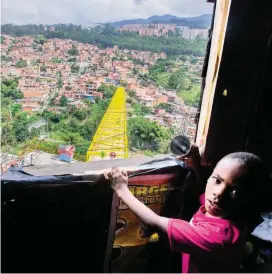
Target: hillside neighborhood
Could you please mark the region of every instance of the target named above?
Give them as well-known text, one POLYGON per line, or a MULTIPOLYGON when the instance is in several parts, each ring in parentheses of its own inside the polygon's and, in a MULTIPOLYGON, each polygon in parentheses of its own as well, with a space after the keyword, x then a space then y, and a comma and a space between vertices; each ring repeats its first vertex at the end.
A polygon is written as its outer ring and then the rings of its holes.
MULTIPOLYGON (((168 131, 169 137, 157 137, 161 140, 164 139, 167 145, 172 135, 185 134, 193 141, 195 136, 196 128, 194 119, 196 111, 196 104, 188 103, 183 95, 191 96, 190 90, 195 88, 200 91, 201 80, 200 76, 204 58, 186 55, 169 58, 165 52, 158 53, 149 51, 121 49, 116 46, 103 48, 69 39, 60 39, 56 38, 46 39, 40 35, 36 36, 24 36, 16 37, 8 35, 2 35, 1 42, 1 79, 16 81, 16 89, 23 94, 14 100, 12 108, 18 109, 18 105, 28 118, 27 127, 29 132, 22 137, 19 120, 16 121, 16 112, 10 112, 10 106, 4 108, 2 117, 4 137, 1 145, 12 147, 13 130, 17 130, 16 143, 16 148, 24 145, 27 140, 38 135, 39 129, 43 128, 49 141, 68 140, 70 144, 74 140, 65 136, 65 132, 70 131, 64 124, 63 128, 54 122, 65 118, 71 129, 77 127, 81 130, 77 134, 77 146, 76 150, 82 160, 93 135, 103 115, 102 109, 106 106, 100 103, 108 102, 117 86, 124 86, 127 92, 127 119, 137 127, 137 119, 139 115, 151 123, 155 122, 159 127, 168 131), (185 93, 180 92, 180 85, 170 86, 169 84, 180 71, 185 71, 190 80, 185 78, 184 82, 185 93), (75 115, 87 117, 76 120, 66 115, 78 111, 75 115), (90 119, 95 120, 89 129, 90 119), (99 116, 92 116, 92 109, 99 116), (14 122, 19 124, 19 129, 15 128, 14 122), (60 137, 59 131, 63 131, 64 137, 60 137), (10 129, 9 123, 13 123, 13 129, 10 129), (49 135, 48 128, 52 131, 49 135), (48 127, 48 121, 52 122, 48 127), (52 115, 56 115, 55 119, 52 115)), ((54 144, 55 148, 44 151, 56 153, 57 143, 50 143, 50 147, 54 144)), ((135 152, 131 151, 130 156, 134 158, 135 152)), ((160 153, 167 150, 161 149, 156 153, 160 153)), ((145 139, 144 144, 148 143, 150 139, 145 139)), ((134 144, 139 142, 134 137, 134 144)), ((130 132, 137 132, 132 130, 130 125, 130 132)))
MULTIPOLYGON (((135 100, 146 107, 154 108, 163 103, 173 104, 173 110, 168 112, 163 109, 157 108, 154 114, 148 116, 147 118, 157 122, 162 125, 172 127, 181 128, 184 132, 188 132, 192 139, 194 136, 194 124, 193 119, 189 119, 186 124, 188 128, 184 128, 186 116, 193 117, 197 109, 185 105, 182 98, 178 97, 175 91, 171 90, 167 90, 152 83, 147 86, 143 86, 137 76, 132 72, 136 70, 143 74, 148 73, 148 69, 160 58, 166 58, 166 54, 162 53, 158 54, 149 52, 132 50, 121 50, 116 47, 103 49, 88 44, 84 44, 71 40, 49 39, 42 45, 37 45, 34 41, 34 37, 16 37, 4 36, 4 43, 1 44, 2 56, 6 57, 7 61, 2 61, 1 77, 20 77, 18 87, 19 90, 23 92, 25 98, 17 100, 22 106, 24 111, 31 112, 35 112, 40 111, 46 108, 57 111, 61 97, 65 96, 69 101, 68 105, 82 108, 86 106, 83 102, 83 98, 93 100, 97 97, 103 100, 103 93, 98 91, 101 85, 119 85, 122 81, 126 83, 126 90, 135 90, 135 100), (55 107, 48 106, 48 102, 53 97, 55 101, 55 107), (74 56, 70 54, 73 48, 79 52, 74 56), (25 62, 25 67, 20 67, 21 62, 25 62), (70 62, 72 58, 77 62, 72 63, 70 62)), ((201 59, 199 64, 194 64, 197 70, 201 70, 201 59)))

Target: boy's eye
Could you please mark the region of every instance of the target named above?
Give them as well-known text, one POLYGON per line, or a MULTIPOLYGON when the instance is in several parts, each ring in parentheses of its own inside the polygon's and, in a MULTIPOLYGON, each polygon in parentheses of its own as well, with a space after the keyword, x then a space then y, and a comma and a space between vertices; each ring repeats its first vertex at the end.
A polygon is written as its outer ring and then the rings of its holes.
POLYGON ((220 184, 221 182, 218 178, 213 176, 212 178, 214 179, 215 184, 220 184))

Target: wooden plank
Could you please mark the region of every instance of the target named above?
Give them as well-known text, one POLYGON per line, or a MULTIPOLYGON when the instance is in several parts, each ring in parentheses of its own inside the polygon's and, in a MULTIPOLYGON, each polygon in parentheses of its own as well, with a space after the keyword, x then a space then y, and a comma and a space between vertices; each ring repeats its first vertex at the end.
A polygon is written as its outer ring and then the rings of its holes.
POLYGON ((215 84, 217 80, 223 48, 224 41, 228 18, 229 8, 230 8, 231 0, 224 0, 216 3, 215 13, 214 18, 212 38, 210 51, 209 56, 209 63, 206 75, 205 83, 205 87, 201 104, 201 111, 198 126, 197 136, 196 139, 196 143, 200 145, 205 145, 205 140, 208 134, 210 118, 213 104, 213 100, 215 91, 215 84))

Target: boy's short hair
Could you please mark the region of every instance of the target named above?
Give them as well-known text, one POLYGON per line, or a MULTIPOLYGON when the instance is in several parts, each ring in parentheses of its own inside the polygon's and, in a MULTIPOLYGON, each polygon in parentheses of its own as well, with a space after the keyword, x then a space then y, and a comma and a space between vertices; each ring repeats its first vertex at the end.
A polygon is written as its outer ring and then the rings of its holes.
POLYGON ((245 182, 247 187, 248 191, 252 193, 257 201, 259 206, 262 207, 268 202, 271 191, 271 185, 272 187, 270 175, 268 171, 268 167, 266 165, 261 159, 261 158, 256 155, 252 153, 246 152, 235 152, 227 155, 222 159, 230 159, 237 160, 240 164, 246 168, 245 175, 241 177, 241 181, 245 182))

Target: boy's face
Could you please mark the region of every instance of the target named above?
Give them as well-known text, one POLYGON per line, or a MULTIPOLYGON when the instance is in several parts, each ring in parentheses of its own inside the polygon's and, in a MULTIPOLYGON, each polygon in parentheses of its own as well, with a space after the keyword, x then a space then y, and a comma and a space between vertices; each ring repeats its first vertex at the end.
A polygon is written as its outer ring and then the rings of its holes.
POLYGON ((246 167, 241 164, 237 160, 229 158, 225 158, 219 161, 212 174, 208 180, 205 193, 205 207, 208 214, 209 215, 217 217, 230 217, 233 213, 244 209, 245 203, 245 184, 239 182, 239 178, 241 178, 247 172, 246 167))

